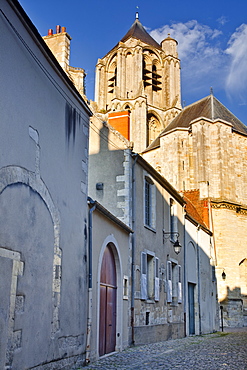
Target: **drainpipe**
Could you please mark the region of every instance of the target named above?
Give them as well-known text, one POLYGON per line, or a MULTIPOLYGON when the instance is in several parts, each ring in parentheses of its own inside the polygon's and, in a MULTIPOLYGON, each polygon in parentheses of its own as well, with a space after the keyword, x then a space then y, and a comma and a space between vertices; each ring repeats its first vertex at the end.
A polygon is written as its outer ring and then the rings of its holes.
POLYGON ((186 260, 187 256, 187 252, 186 247, 187 249, 186 240, 186 222, 185 215, 186 211, 185 210, 185 205, 183 209, 184 215, 184 264, 183 269, 184 273, 183 278, 183 293, 184 311, 184 335, 186 338, 187 332, 187 309, 188 311, 187 302, 187 291, 188 287, 187 278, 187 262, 186 260))
POLYGON ((91 340, 92 316, 92 215, 96 207, 96 202, 94 201, 89 197, 88 198, 89 211, 88 220, 88 229, 89 233, 88 240, 88 271, 89 269, 88 276, 88 311, 87 328, 87 332, 86 351, 86 361, 87 365, 90 362, 91 340))
POLYGON ((198 284, 198 304, 199 322, 199 335, 201 335, 201 301, 200 303, 201 295, 201 288, 200 283, 201 285, 200 272, 200 259, 199 252, 200 254, 199 241, 199 233, 200 227, 198 224, 197 229, 197 266, 198 284))
POLYGON ((132 228, 133 232, 132 237, 132 255, 131 276, 132 281, 131 298, 131 325, 132 345, 136 344, 135 343, 134 322, 134 302, 135 296, 134 298, 135 292, 135 240, 136 224, 135 220, 136 202, 136 189, 135 180, 136 182, 135 173, 135 165, 137 161, 138 157, 138 154, 133 154, 132 157, 134 158, 134 162, 132 165, 132 228))

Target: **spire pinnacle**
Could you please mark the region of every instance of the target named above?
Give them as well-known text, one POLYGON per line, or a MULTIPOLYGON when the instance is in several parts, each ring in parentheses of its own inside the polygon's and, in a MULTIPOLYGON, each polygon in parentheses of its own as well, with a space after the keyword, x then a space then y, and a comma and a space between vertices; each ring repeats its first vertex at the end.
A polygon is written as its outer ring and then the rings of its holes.
POLYGON ((138 13, 139 6, 136 6, 137 11, 136 12, 136 19, 139 19, 139 11, 138 13))

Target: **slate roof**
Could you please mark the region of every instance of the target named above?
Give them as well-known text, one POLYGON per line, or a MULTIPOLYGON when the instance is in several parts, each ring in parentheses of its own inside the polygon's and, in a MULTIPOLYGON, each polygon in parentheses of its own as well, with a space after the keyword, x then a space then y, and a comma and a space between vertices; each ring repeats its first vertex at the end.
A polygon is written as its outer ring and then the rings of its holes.
POLYGON ((171 122, 161 133, 150 145, 144 152, 154 149, 160 146, 160 137, 164 136, 167 133, 175 129, 184 128, 189 129, 191 122, 199 118, 203 118, 208 119, 213 121, 218 120, 222 120, 232 125, 232 130, 239 133, 247 136, 247 126, 245 125, 236 117, 217 99, 212 95, 206 97, 184 108, 171 122))
POLYGON ((126 34, 120 41, 123 42, 127 41, 130 37, 135 38, 142 41, 147 44, 159 49, 161 49, 161 47, 148 33, 142 25, 138 18, 136 19, 129 30, 126 34))
MULTIPOLYGON (((131 27, 125 35, 120 41, 121 42, 125 42, 131 37, 139 40, 149 45, 159 49, 162 50, 162 49, 161 45, 156 42, 148 33, 142 25, 138 18, 136 18, 134 23, 133 23, 131 27)), ((113 47, 106 55, 107 55, 113 51, 117 46, 118 48, 119 43, 113 47)))

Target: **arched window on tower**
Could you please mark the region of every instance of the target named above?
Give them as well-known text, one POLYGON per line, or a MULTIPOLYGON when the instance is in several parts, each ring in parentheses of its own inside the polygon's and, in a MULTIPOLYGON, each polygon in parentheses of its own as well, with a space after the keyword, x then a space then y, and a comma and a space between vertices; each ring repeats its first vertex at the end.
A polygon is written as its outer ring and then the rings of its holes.
POLYGON ((161 130, 161 125, 157 117, 156 117, 152 114, 148 114, 147 126, 147 146, 149 146, 157 137, 160 134, 161 130))

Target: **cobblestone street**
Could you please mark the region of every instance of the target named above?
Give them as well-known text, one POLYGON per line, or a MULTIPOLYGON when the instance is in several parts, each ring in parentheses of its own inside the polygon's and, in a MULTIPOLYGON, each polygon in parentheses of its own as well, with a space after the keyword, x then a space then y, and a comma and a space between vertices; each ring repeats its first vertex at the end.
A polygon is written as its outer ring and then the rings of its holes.
POLYGON ((101 370, 120 369, 125 370, 129 369, 134 370, 161 369, 203 369, 208 370, 213 369, 217 370, 232 369, 242 370, 247 369, 247 328, 242 328, 240 332, 236 330, 225 332, 221 332, 200 336, 189 337, 147 345, 130 348, 122 352, 103 358, 96 362, 89 365, 82 369, 90 370, 103 369, 101 370))

